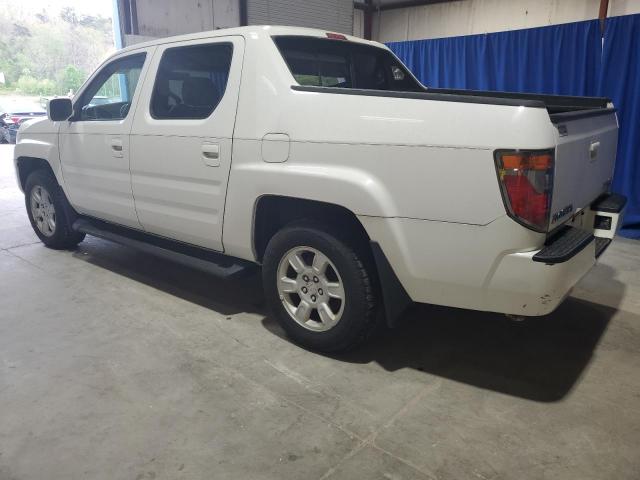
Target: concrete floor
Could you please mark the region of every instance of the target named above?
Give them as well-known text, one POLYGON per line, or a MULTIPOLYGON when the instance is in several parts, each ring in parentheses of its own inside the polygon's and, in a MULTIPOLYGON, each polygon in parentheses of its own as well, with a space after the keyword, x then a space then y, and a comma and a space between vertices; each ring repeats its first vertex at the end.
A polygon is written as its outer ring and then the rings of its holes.
POLYGON ((72 253, 44 249, 31 231, 11 167, 11 146, 0 146, 0 480, 57 479, 403 479, 640 479, 640 243, 617 239, 598 265, 553 316, 513 324, 498 315, 427 306, 416 307, 403 326, 351 355, 335 358, 309 353, 287 342, 263 309, 258 278, 228 284, 192 270, 91 238, 72 253))

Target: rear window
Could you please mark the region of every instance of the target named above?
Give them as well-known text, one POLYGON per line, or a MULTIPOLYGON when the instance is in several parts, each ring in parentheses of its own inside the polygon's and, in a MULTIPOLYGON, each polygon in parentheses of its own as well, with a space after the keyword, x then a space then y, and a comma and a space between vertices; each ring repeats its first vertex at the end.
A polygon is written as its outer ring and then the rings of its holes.
POLYGON ((402 64, 387 50, 367 45, 347 41, 299 36, 276 36, 274 40, 293 76, 300 85, 345 88, 400 91, 424 91, 423 87, 413 78, 402 64))

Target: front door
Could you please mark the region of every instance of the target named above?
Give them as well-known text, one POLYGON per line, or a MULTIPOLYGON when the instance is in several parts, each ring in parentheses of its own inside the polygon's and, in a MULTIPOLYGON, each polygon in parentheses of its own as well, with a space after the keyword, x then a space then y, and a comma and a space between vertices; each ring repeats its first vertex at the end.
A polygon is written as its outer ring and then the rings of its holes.
POLYGON ((60 155, 66 194, 74 208, 81 213, 133 228, 141 228, 135 210, 132 193, 129 160, 129 136, 135 103, 139 94, 138 84, 145 72, 144 68, 151 56, 151 50, 143 50, 113 60, 96 73, 74 103, 74 114, 70 120, 62 123, 59 133, 60 155))
POLYGON ((243 37, 229 36, 212 39, 172 43, 158 47, 149 72, 156 72, 154 80, 145 81, 141 96, 145 101, 138 104, 131 133, 131 169, 133 193, 138 216, 143 227, 147 232, 222 252, 222 223, 232 152, 232 140, 239 89, 244 43, 243 37))

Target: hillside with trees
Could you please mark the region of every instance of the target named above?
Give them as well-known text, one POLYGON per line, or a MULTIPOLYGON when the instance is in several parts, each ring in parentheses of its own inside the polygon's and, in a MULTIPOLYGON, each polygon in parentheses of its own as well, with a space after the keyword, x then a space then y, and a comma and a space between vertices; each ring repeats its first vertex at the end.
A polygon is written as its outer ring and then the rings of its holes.
POLYGON ((93 70, 114 48, 112 25, 111 18, 81 14, 69 7, 63 8, 58 12, 26 12, 20 8, 0 8, 0 71, 4 76, 4 85, 0 82, 0 91, 34 95, 65 95, 71 90, 75 92, 93 70))

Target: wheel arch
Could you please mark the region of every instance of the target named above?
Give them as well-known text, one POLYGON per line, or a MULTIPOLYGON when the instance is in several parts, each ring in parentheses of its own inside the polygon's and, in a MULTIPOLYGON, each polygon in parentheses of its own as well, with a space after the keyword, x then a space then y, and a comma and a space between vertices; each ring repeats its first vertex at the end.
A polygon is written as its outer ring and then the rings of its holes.
POLYGON ((56 175, 48 161, 42 158, 25 156, 21 156, 16 158, 15 162, 16 166, 17 179, 21 190, 24 191, 24 189, 28 176, 35 171, 41 169, 46 169, 57 179, 56 175))
POLYGON ((51 175, 52 179, 57 183, 60 193, 67 219, 70 221, 69 227, 71 227, 71 220, 76 218, 78 214, 71 205, 61 184, 54 170, 49 162, 43 158, 24 156, 20 156, 15 159, 16 175, 20 189, 26 194, 25 188, 28 177, 34 172, 40 170, 44 170, 51 175))
POLYGON ((275 233, 288 224, 301 220, 312 220, 335 228, 350 240, 364 246, 370 251, 369 243, 370 239, 368 234, 354 212, 342 206, 332 203, 281 195, 261 195, 255 202, 252 233, 252 244, 257 262, 261 261, 268 243, 275 233))
POLYGON ((360 252, 366 256, 362 260, 372 268, 384 310, 387 326, 392 327, 397 325, 399 320, 412 303, 412 301, 394 272, 379 244, 370 238, 362 223, 352 211, 342 206, 326 202, 276 195, 264 195, 257 199, 255 208, 252 235, 254 251, 257 261, 261 263, 268 242, 278 231, 287 225, 297 221, 306 220, 316 221, 331 226, 334 233, 358 247, 360 252))
POLYGON ((57 138, 57 134, 38 134, 36 133, 25 136, 37 125, 41 123, 27 126, 25 133, 21 135, 20 141, 14 146, 14 164, 17 178, 20 188, 24 189, 24 183, 29 174, 39 167, 48 168, 53 174, 58 184, 62 186, 63 182, 57 138))

